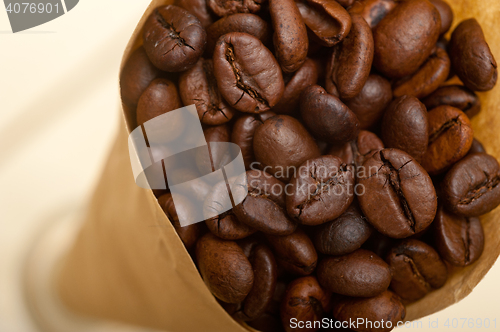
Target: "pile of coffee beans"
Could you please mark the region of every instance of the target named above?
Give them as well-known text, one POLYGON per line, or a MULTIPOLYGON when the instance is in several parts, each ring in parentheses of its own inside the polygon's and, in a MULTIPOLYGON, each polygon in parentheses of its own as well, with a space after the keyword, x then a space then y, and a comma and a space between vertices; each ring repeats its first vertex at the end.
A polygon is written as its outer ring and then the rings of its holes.
MULTIPOLYGON (((207 142, 231 142, 240 146, 247 171, 248 195, 236 208, 200 223, 181 228, 178 214, 189 215, 194 208, 189 200, 174 203, 167 189, 153 191, 192 257, 206 285, 230 315, 261 331, 304 331, 329 330, 318 323, 325 317, 334 326, 361 331, 389 331, 405 318, 405 306, 446 284, 450 272, 477 262, 484 248, 484 233, 479 217, 500 205, 500 165, 475 138, 470 119, 480 112, 481 104, 476 92, 492 90, 497 80, 497 65, 476 19, 461 21, 448 38, 454 15, 448 3, 440 0, 176 0, 174 4, 155 8, 143 27, 143 43, 127 60, 121 76, 122 99, 139 126, 159 115, 195 103, 207 142), (340 323, 360 318, 373 323, 354 326, 340 323)), ((216 204, 226 184, 211 190, 200 178, 194 189, 208 206, 216 204)), ((177 135, 174 130, 164 135, 177 135)))

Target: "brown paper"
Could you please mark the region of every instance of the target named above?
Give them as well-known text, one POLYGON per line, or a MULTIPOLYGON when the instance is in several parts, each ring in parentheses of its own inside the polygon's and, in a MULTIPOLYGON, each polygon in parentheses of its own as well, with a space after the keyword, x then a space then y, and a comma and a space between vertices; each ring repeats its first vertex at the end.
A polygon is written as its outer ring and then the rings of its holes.
MULTIPOLYGON (((134 125, 134 114, 124 108, 124 117, 127 127, 122 120, 121 128, 89 207, 84 225, 72 249, 68 254, 58 280, 60 294, 65 303, 74 310, 85 314, 170 331, 194 332, 198 331, 211 332, 227 331, 242 332, 247 331, 232 319, 218 304, 206 287, 173 227, 157 203, 151 191, 139 188, 134 182, 129 159, 126 137, 134 125)), ((485 251, 478 262, 453 274, 444 287, 431 293, 421 300, 407 307, 407 319, 414 320, 446 308, 467 296, 480 281, 491 267, 500 254, 500 208, 482 218, 485 231, 485 251)), ((496 59, 500 61, 500 0, 448 0, 455 12, 454 26, 464 19, 474 17, 480 22, 496 59)), ((489 153, 500 159, 500 83, 492 91, 480 94, 483 107, 482 112, 472 121, 476 136, 484 145, 489 153)), ((141 42, 140 30, 146 18, 156 6, 173 2, 166 0, 153 0, 138 25, 125 52, 122 65, 132 52, 141 42)))

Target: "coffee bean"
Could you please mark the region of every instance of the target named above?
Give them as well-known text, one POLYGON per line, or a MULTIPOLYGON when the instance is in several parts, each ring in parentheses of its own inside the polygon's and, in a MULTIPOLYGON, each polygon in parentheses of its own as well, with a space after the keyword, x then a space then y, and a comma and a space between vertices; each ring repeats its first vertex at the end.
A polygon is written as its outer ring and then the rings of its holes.
POLYGON ((338 0, 337 2, 343 6, 344 8, 348 8, 348 7, 352 6, 355 0, 338 0))
POLYGON ((492 89, 496 83, 498 74, 497 68, 497 64, 486 41, 481 27, 475 19, 469 19, 460 23, 455 29, 451 37, 449 47, 449 52, 452 66, 457 75, 466 87, 474 91, 487 91, 492 89))
POLYGON ((428 112, 429 132, 429 144, 427 150, 422 158, 422 165, 429 174, 436 175, 444 172, 452 166, 456 162, 465 156, 469 150, 471 146, 473 138, 473 132, 470 121, 466 115, 458 109, 450 106, 440 106, 428 112))
POLYGON ((218 16, 221 17, 237 13, 255 13, 260 11, 262 4, 265 3, 265 0, 207 0, 208 5, 213 12, 218 16))
POLYGON ((484 248, 484 234, 482 225, 480 219, 476 217, 463 217, 457 216, 449 212, 445 208, 440 207, 433 225, 433 237, 436 248, 443 259, 456 266, 467 266, 478 260, 482 253, 484 248))
POLYGON ((473 141, 473 142, 469 151, 468 154, 469 155, 476 153, 486 153, 486 151, 484 147, 480 141, 474 138, 473 141))
POLYGON ((260 113, 270 109, 279 101, 284 91, 284 83, 279 65, 271 52, 255 37, 245 33, 234 32, 223 35, 217 42, 213 59, 215 76, 221 93, 231 106, 243 112, 260 113))
POLYGON ((441 22, 440 34, 442 35, 446 33, 450 28, 453 21, 454 15, 452 9, 448 3, 442 0, 429 0, 436 8, 440 14, 441 22))
POLYGON ((363 195, 358 195, 360 207, 370 223, 381 233, 394 238, 404 238, 418 233, 428 227, 435 217, 437 206, 437 198, 433 184, 429 176, 421 166, 409 155, 401 150, 393 149, 385 149, 376 153, 364 163, 365 174, 358 174, 358 183, 364 186, 365 191, 363 195))
POLYGON ((318 282, 326 289, 338 294, 357 297, 373 297, 387 290, 391 281, 391 274, 388 264, 374 253, 363 249, 359 249, 349 254, 335 257, 326 257, 319 261, 317 272, 318 282))
POLYGON ((168 5, 156 8, 147 20, 144 26, 144 48, 153 64, 160 69, 169 72, 180 72, 190 68, 196 63, 203 53, 206 45, 206 33, 199 20, 193 15, 184 9, 173 5, 168 5))
POLYGON ((393 9, 396 7, 397 3, 395 0, 359 0, 354 2, 354 4, 349 9, 349 14, 357 14, 361 15, 372 29, 376 27, 381 20, 393 9))
POLYGON ((470 119, 479 113, 481 109, 481 103, 479 98, 474 92, 463 86, 457 85, 452 85, 448 86, 443 86, 422 101, 429 111, 441 105, 448 105, 459 109, 465 113, 470 119))
POLYGON ((356 169, 362 166, 365 160, 371 157, 377 151, 384 149, 384 144, 375 134, 365 130, 361 130, 356 140, 354 140, 339 146, 333 146, 329 149, 328 154, 336 156, 342 159, 343 162, 348 165, 354 165, 356 169))
POLYGON ((206 0, 175 0, 174 5, 178 6, 182 8, 191 13, 199 19, 203 27, 206 28, 210 26, 213 22, 213 16, 208 8, 206 0))
POLYGON ((207 127, 207 128, 203 130, 206 142, 210 145, 210 157, 208 154, 208 149, 198 152, 196 156, 196 162, 199 172, 204 175, 214 171, 227 164, 227 163, 231 161, 226 159, 229 157, 227 144, 211 144, 209 143, 222 142, 229 142, 231 134, 231 130, 229 124, 221 124, 223 125, 207 127))
POLYGON ((391 289, 404 300, 408 302, 413 302, 423 297, 432 290, 440 288, 445 284, 448 274, 446 266, 436 251, 429 245, 421 241, 414 239, 407 239, 402 242, 391 250, 386 259, 390 267, 392 274, 391 289))
POLYGON ((500 167, 498 161, 493 157, 484 153, 479 153, 467 156, 455 164, 446 175, 442 183, 442 195, 443 201, 448 210, 459 215, 468 217, 479 216, 489 212, 496 208, 500 203, 500 167))

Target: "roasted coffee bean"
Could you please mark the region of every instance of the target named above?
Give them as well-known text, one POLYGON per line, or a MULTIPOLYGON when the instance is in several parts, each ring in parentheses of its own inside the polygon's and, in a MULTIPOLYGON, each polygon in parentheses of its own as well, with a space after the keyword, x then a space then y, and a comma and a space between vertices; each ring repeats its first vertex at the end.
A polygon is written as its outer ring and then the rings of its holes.
POLYGON ((282 324, 287 332, 296 331, 304 331, 313 332, 319 329, 319 327, 311 328, 292 328, 290 324, 293 318, 301 322, 313 322, 322 320, 326 310, 329 306, 330 300, 330 293, 322 288, 314 276, 307 276, 295 280, 289 284, 286 290, 285 296, 282 302, 280 311, 282 324))
POLYGON ((427 61, 413 74, 395 83, 393 93, 396 98, 405 95, 415 96, 420 99, 424 98, 436 90, 443 83, 448 79, 450 68, 450 60, 445 50, 437 47, 435 52, 428 57, 427 61))
POLYGON ((378 75, 370 74, 360 93, 353 98, 344 101, 345 105, 354 113, 356 114, 360 124, 360 129, 368 129, 374 127, 381 119, 385 110, 389 105, 393 97, 391 85, 386 79, 378 75))
POLYGON ((219 125, 227 122, 231 120, 235 114, 235 110, 227 104, 220 94, 214 74, 213 65, 212 60, 200 59, 194 67, 182 73, 179 78, 179 87, 180 95, 184 105, 188 105, 195 104, 201 122, 208 125, 219 125))
POLYGON ((474 91, 487 91, 492 89, 496 83, 498 74, 496 62, 485 39, 482 29, 478 22, 473 18, 461 22, 455 29, 451 37, 449 47, 449 52, 452 66, 455 72, 465 86, 474 91))
POLYGON ((338 0, 336 1, 344 7, 344 8, 348 8, 348 7, 352 6, 355 0, 338 0))
POLYGON ((189 168, 184 168, 183 161, 182 159, 179 161, 176 155, 174 158, 163 159, 163 164, 165 165, 165 169, 169 169, 169 176, 176 180, 176 183, 183 183, 183 186, 176 187, 178 192, 187 196, 194 199, 199 202, 203 202, 210 193, 212 188, 201 176, 201 174, 193 169, 189 168), (172 166, 167 165, 171 162, 172 166))
POLYGON ((450 28, 453 21, 454 15, 452 9, 448 3, 442 0, 429 0, 436 8, 440 14, 441 22, 440 34, 442 35, 446 33, 450 28))
POLYGON ((400 3, 380 21, 373 33, 375 49, 373 66, 381 73, 390 78, 401 78, 415 72, 425 61, 431 53, 438 39, 441 26, 441 21, 439 12, 428 0, 408 0, 400 3))
POLYGON ((440 106, 428 112, 429 130, 429 144, 427 150, 423 156, 421 164, 428 173, 432 175, 436 175, 444 172, 456 162, 465 156, 471 147, 473 138, 473 132, 470 121, 466 115, 458 109, 450 106, 440 106))
POLYGON ((280 115, 270 118, 257 128, 254 137, 254 153, 260 167, 281 180, 289 180, 295 173, 300 165, 308 160, 319 156, 320 152, 316 143, 299 121, 292 117, 284 115, 280 115))
POLYGON ((210 26, 213 22, 213 16, 208 8, 206 0, 175 0, 174 5, 178 6, 182 8, 191 13, 199 19, 203 27, 206 28, 210 26))
POLYGON ((284 236, 276 236, 266 235, 267 239, 276 256, 277 262, 288 272, 294 275, 308 275, 312 273, 316 267, 318 258, 317 253, 311 240, 301 229, 297 229, 294 233, 284 236))
POLYGON ((277 59, 282 69, 286 73, 291 73, 296 71, 302 66, 306 59, 308 51, 308 41, 307 30, 299 10, 294 0, 269 0, 269 11, 271 16, 274 33, 273 40, 277 59))
POLYGON ((448 275, 446 266, 435 249, 423 242, 415 239, 407 239, 392 249, 388 255, 386 260, 390 267, 392 274, 391 289, 404 300, 408 302, 413 302, 423 297, 432 290, 440 288, 445 284, 448 275))
POLYGON ((471 118, 479 113, 481 109, 481 103, 479 98, 474 92, 463 86, 458 85, 442 86, 429 96, 422 101, 429 111, 441 105, 448 105, 459 109, 465 113, 470 118, 471 118))
POLYGON ((459 215, 469 217, 482 215, 489 212, 497 207, 500 203, 500 167, 498 161, 493 157, 485 153, 480 153, 467 156, 455 164, 446 175, 441 185, 443 202, 448 210, 459 215))
POLYGON ((220 239, 211 233, 208 233, 200 238, 196 246, 196 256, 199 270, 205 283, 213 295, 225 302, 230 303, 237 303, 242 302, 251 290, 254 282, 254 275, 252 266, 241 248, 234 241, 227 241, 220 239))
POLYGON ((456 266, 467 266, 478 260, 482 253, 484 248, 484 234, 482 225, 480 219, 476 217, 461 217, 448 212, 444 207, 440 207, 433 225, 433 230, 434 243, 436 248, 443 259, 456 266))
POLYGON ((231 106, 243 112, 260 113, 268 110, 276 104, 282 96, 284 91, 284 83, 281 71, 277 62, 272 53, 255 37, 245 33, 234 32, 223 35, 217 42, 213 58, 215 76, 221 93, 231 106))
POLYGON ((382 135, 382 139, 386 147, 391 148, 396 148, 410 154, 418 163, 426 152, 428 145, 429 137, 428 132, 429 128, 428 123, 428 113, 426 107, 415 97, 405 95, 394 100, 390 105, 384 115, 381 129, 382 135))
POLYGON ((360 207, 370 223, 381 233, 394 238, 404 238, 418 233, 428 227, 435 217, 437 206, 437 196, 432 181, 427 173, 411 156, 401 150, 393 149, 385 149, 376 153, 364 163, 365 174, 358 174, 358 183, 364 186, 365 190, 364 194, 358 196, 360 207))
POLYGON ((232 32, 240 32, 252 35, 259 39, 264 45, 269 45, 271 41, 271 31, 268 23, 258 16, 253 14, 238 13, 229 16, 223 17, 207 28, 207 41, 206 54, 211 57, 215 49, 215 46, 218 40, 222 35, 232 32))
POLYGON ((387 290, 391 281, 391 274, 388 264, 374 253, 369 250, 359 249, 349 254, 341 256, 323 258, 318 264, 317 275, 319 283, 326 289, 338 294, 357 297, 373 297, 387 290))
POLYGON ((468 155, 475 153, 486 153, 486 151, 484 147, 481 142, 474 138, 470 149, 468 153, 468 155))
POLYGON ((173 5, 168 5, 156 8, 147 20, 144 26, 144 48, 153 64, 160 69, 169 72, 180 72, 190 68, 196 63, 203 53, 206 45, 206 33, 199 20, 193 15, 184 9, 173 5))
POLYGON ((246 169, 256 168, 259 165, 252 165, 255 159, 253 144, 254 136, 256 129, 261 125, 269 118, 276 115, 271 111, 258 114, 245 114, 241 116, 234 122, 231 138, 231 142, 236 144, 240 147, 246 169))
POLYGON ((359 0, 355 1, 351 8, 349 8, 349 14, 357 14, 361 15, 372 29, 376 27, 379 22, 392 10, 396 7, 397 3, 396 0, 359 0))
POLYGON ((318 67, 313 60, 307 58, 302 67, 299 69, 292 75, 285 75, 285 90, 283 95, 279 102, 272 108, 272 111, 279 114, 294 114, 298 111, 300 98, 302 92, 306 88, 317 83, 319 74, 318 71, 318 67), (287 76, 291 77, 287 81, 287 76))
POLYGON ((206 142, 210 145, 210 156, 207 155, 208 149, 201 152, 196 155, 196 162, 199 172, 204 175, 216 170, 231 161, 226 159, 230 155, 227 153, 228 147, 226 144, 211 144, 209 143, 222 142, 229 142, 231 134, 231 130, 228 124, 221 124, 223 125, 207 127, 207 128, 203 130, 206 142))
POLYGON ((260 11, 262 4, 265 3, 265 0, 206 0, 210 8, 217 16, 221 17, 233 14, 240 13, 255 13, 260 11))
POLYGON ((339 217, 315 228, 314 233, 313 241, 317 250, 323 254, 332 255, 344 255, 352 252, 360 248, 363 244, 373 234, 373 229, 361 212, 356 202, 353 202, 349 208, 339 217))
POLYGON ((313 34, 317 42, 324 46, 331 47, 342 41, 348 34, 351 28, 351 18, 349 14, 337 1, 319 0, 296 0, 297 6, 301 14, 303 21, 313 34))
POLYGON ((364 19, 359 15, 352 15, 352 27, 349 34, 342 43, 337 46, 333 51, 327 68, 326 87, 328 92, 335 95, 337 90, 341 99, 349 99, 358 95, 362 90, 369 76, 373 60, 374 46, 372 31, 364 19))
MULTIPOLYGON (((238 219, 249 226, 266 234, 277 235, 288 235, 295 231, 297 224, 286 215, 285 206, 285 185, 268 173, 258 170, 251 170, 246 173, 246 182, 248 189, 248 194, 242 202, 233 208, 233 210, 238 219)), ((235 185, 236 189, 234 190, 236 198, 240 196, 238 190, 246 190, 244 186, 235 185)), ((241 176, 237 184, 244 184, 245 176, 241 176)), ((241 195, 246 194, 243 191, 241 195)))
POLYGON ((355 138, 359 132, 359 122, 355 114, 337 97, 327 93, 322 87, 315 85, 307 88, 303 91, 300 102, 300 108, 302 117, 305 124, 310 130, 314 136, 326 142, 334 144, 340 144, 345 143, 355 138))
POLYGON ((351 141, 340 146, 334 146, 329 149, 328 154, 336 156, 342 159, 343 162, 348 165, 355 165, 356 168, 361 167, 366 159, 370 158, 375 152, 384 149, 384 144, 375 134, 365 130, 361 130, 356 140, 351 141))
POLYGON ((122 101, 133 111, 137 106, 138 100, 142 94, 154 79, 161 76, 161 71, 154 66, 149 59, 143 47, 140 47, 132 53, 124 66, 120 76, 120 89, 122 101))
POLYGON ((399 240, 394 239, 384 235, 377 231, 374 231, 372 235, 365 243, 361 248, 372 251, 380 257, 386 257, 389 251, 397 244, 399 240))
POLYGON ((298 220, 301 224, 310 225, 318 225, 334 219, 344 213, 351 204, 354 198, 354 177, 353 170, 347 167, 340 158, 329 155, 308 160, 300 166, 297 173, 290 181, 290 188, 287 188, 286 204, 288 215, 298 220))
POLYGON ((355 321, 362 319, 366 322, 380 322, 384 321, 386 323, 377 328, 375 324, 362 324, 358 325, 355 331, 360 332, 389 332, 396 326, 398 322, 403 321, 406 315, 406 310, 399 297, 391 291, 386 291, 372 298, 362 298, 342 297, 333 302, 333 315, 338 321, 345 322, 355 321))

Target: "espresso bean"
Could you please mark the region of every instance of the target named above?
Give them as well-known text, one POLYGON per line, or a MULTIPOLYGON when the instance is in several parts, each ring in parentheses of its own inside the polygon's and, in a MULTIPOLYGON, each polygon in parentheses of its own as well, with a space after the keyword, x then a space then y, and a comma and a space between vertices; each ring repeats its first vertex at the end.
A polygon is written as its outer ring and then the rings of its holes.
POLYGON ((252 266, 241 248, 234 241, 226 241, 218 238, 211 233, 208 233, 200 238, 196 247, 196 256, 200 273, 205 283, 213 295, 225 302, 230 303, 237 303, 242 302, 251 290, 253 285, 254 277, 252 266))
POLYGON ((365 172, 358 175, 358 183, 364 186, 365 190, 364 195, 358 195, 360 207, 370 223, 382 234, 395 238, 404 238, 419 233, 430 225, 435 216, 437 208, 437 198, 433 184, 429 176, 421 166, 409 155, 401 150, 393 149, 385 149, 376 153, 363 164, 365 172))
POLYGON ((302 66, 306 59, 308 51, 308 43, 307 30, 300 13, 294 0, 269 0, 269 10, 272 21, 272 26, 275 32, 273 38, 276 56, 279 63, 283 71, 287 73, 294 72, 302 66))
POLYGON ((317 250, 322 253, 328 255, 344 255, 352 252, 360 248, 363 244, 373 233, 373 229, 369 223, 367 223, 366 218, 362 215, 357 203, 353 202, 349 208, 339 217, 322 225, 315 228, 314 233, 313 241, 317 250))
POLYGON ((400 78, 412 74, 424 63, 431 53, 438 39, 441 26, 441 20, 438 10, 428 0, 408 0, 400 3, 378 24, 373 33, 375 49, 374 59, 373 63, 375 68, 384 75, 391 78, 400 78))
POLYGON ((340 146, 334 146, 329 149, 328 154, 336 156, 342 159, 343 162, 348 165, 354 165, 356 169, 362 166, 365 160, 371 157, 377 151, 384 149, 384 144, 375 134, 365 130, 361 130, 356 140, 351 141, 340 146))
POLYGON ((397 3, 395 0, 359 0, 354 2, 354 4, 349 9, 349 14, 357 14, 361 15, 372 29, 377 26, 377 25, 390 11, 396 7, 397 3))
POLYGON ((410 154, 418 163, 426 152, 428 145, 429 138, 428 133, 429 128, 428 123, 428 112, 424 105, 415 97, 405 95, 394 100, 390 105, 384 115, 381 129, 382 135, 382 139, 386 147, 391 148, 396 148, 410 154))
POLYGON ((440 207, 433 225, 433 233, 435 246, 443 259, 456 266, 467 266, 478 260, 482 253, 484 248, 484 234, 482 225, 480 219, 476 217, 463 217, 457 216, 449 212, 445 208, 440 207))
POLYGON ((476 153, 486 153, 486 151, 484 147, 481 142, 474 138, 470 149, 468 153, 468 155, 476 153))
POLYGON ((355 331, 360 332, 389 332, 396 326, 399 321, 403 321, 406 315, 406 310, 399 297, 391 291, 386 291, 376 296, 369 298, 361 298, 343 297, 334 302, 333 309, 333 315, 338 321, 345 322, 354 321, 361 319, 372 322, 385 322, 384 326, 376 328, 375 325, 363 324, 358 325, 355 331))
POLYGON ((344 101, 345 105, 354 113, 356 114, 360 124, 360 129, 369 129, 376 125, 381 119, 385 110, 389 105, 392 99, 392 91, 391 84, 384 78, 378 75, 370 74, 360 93, 353 98, 344 101))
POLYGON ((296 4, 299 10, 303 20, 306 25, 314 35, 316 41, 323 46, 332 47, 344 39, 348 34, 351 28, 351 18, 349 14, 337 1, 319 0, 297 0, 296 4))
POLYGON ((265 0, 207 0, 208 5, 213 12, 218 16, 221 17, 237 13, 255 13, 260 11, 262 4, 265 3, 265 0))
POLYGON ((254 151, 256 159, 260 164, 263 169, 281 180, 289 180, 294 174, 299 166, 306 161, 319 156, 320 152, 316 143, 307 131, 297 119, 284 115, 279 115, 270 118, 257 128, 254 137, 254 151))
POLYGON ((434 175, 442 173, 467 154, 471 146, 473 138, 473 132, 470 121, 466 115, 458 109, 450 106, 440 106, 428 112, 429 130, 429 144, 427 150, 422 158, 422 165, 429 174, 434 175))
POLYGON ((432 290, 440 288, 445 284, 448 275, 446 266, 436 251, 429 245, 421 241, 414 239, 407 239, 391 250, 386 259, 390 267, 392 274, 391 289, 404 300, 408 302, 413 302, 423 297, 432 290))
POLYGON ((496 62, 485 39, 482 29, 476 19, 469 19, 460 23, 455 29, 451 37, 449 47, 449 52, 452 66, 455 72, 465 86, 474 91, 487 91, 492 89, 496 83, 498 74, 496 62))
POLYGON ((443 202, 449 211, 459 215, 468 217, 479 216, 489 212, 497 207, 500 203, 500 167, 498 161, 493 157, 484 153, 480 153, 467 156, 455 164, 446 175, 441 185, 443 202))
POLYGON ((345 104, 341 102, 339 98, 327 93, 322 87, 315 85, 305 89, 302 94, 300 104, 301 115, 306 126, 310 129, 314 136, 326 142, 334 144, 340 144, 345 143, 355 138, 359 132, 359 122, 356 116, 345 104))
POLYGON ((196 63, 203 53, 206 45, 206 33, 199 20, 193 15, 184 9, 173 5, 168 5, 156 8, 147 20, 144 26, 144 48, 153 64, 160 69, 169 72, 180 72, 190 68, 196 63))
POLYGON ((180 95, 185 106, 195 104, 201 122, 208 125, 219 125, 227 122, 231 120, 235 114, 235 110, 227 104, 220 94, 214 74, 213 65, 212 60, 200 59, 194 67, 182 73, 179 78, 179 85, 180 95))
POLYGON ((440 14, 441 22, 440 34, 442 35, 446 33, 450 28, 453 21, 454 15, 452 9, 448 3, 442 0, 429 0, 436 8, 440 14))
POLYGON ((338 294, 357 297, 370 297, 375 296, 387 290, 391 281, 391 274, 388 264, 374 253, 363 249, 359 249, 349 254, 335 257, 326 257, 319 262, 317 272, 318 281, 324 288, 338 294))
POLYGON ((286 202, 288 215, 298 220, 301 224, 310 225, 318 225, 334 219, 344 213, 351 204, 354 198, 354 177, 353 170, 345 166, 340 158, 329 155, 311 159, 307 161, 299 167, 297 174, 291 179, 289 191, 287 190, 286 202))
POLYGON ((355 0, 338 0, 337 2, 343 6, 344 8, 348 8, 348 7, 352 6, 355 0))
POLYGON ((210 156, 207 155, 208 150, 204 150, 196 155, 196 164, 201 174, 207 174, 214 171, 227 164, 228 160, 225 159, 229 156, 227 152, 228 148, 227 144, 211 144, 209 143, 222 142, 229 142, 231 134, 230 128, 228 124, 221 124, 223 125, 207 127, 207 128, 203 130, 206 142, 210 145, 210 156))
POLYGON ((342 43, 338 47, 334 48, 327 70, 327 88, 330 93, 335 94, 331 90, 331 86, 335 86, 334 90, 338 91, 340 98, 345 99, 353 98, 361 92, 369 76, 373 60, 374 46, 372 31, 364 19, 359 15, 352 15, 352 27, 348 35, 342 43))
POLYGON ((210 26, 213 22, 213 16, 210 12, 209 8, 208 8, 206 0, 175 0, 174 5, 178 6, 182 8, 191 13, 199 19, 203 27, 206 28, 210 26))
POLYGON ((313 332, 319 329, 319 327, 311 328, 292 328, 290 323, 294 318, 298 321, 306 322, 320 321, 323 317, 330 303, 330 293, 324 290, 318 283, 317 279, 313 276, 307 276, 295 280, 288 285, 285 296, 282 302, 280 311, 282 324, 287 332, 296 331, 304 331, 313 332))
POLYGON ((465 113, 470 119, 479 113, 481 109, 481 103, 479 98, 474 92, 463 86, 458 85, 442 86, 429 96, 422 101, 429 111, 441 105, 448 105, 459 109, 465 113))
POLYGON ((289 273, 296 275, 308 275, 312 273, 316 267, 318 258, 317 253, 311 240, 301 229, 297 229, 294 233, 284 236, 277 236, 267 235, 266 237, 276 256, 277 262, 289 273))
POLYGON ((260 113, 268 110, 276 104, 282 96, 284 91, 284 83, 279 65, 270 51, 255 37, 245 33, 233 32, 222 36, 217 43, 213 58, 215 75, 220 92, 231 106, 243 112, 260 113))
POLYGON ((427 61, 414 74, 399 81, 394 86, 394 90, 393 92, 395 97, 406 95, 414 96, 420 99, 424 98, 436 90, 443 83, 448 79, 450 68, 450 60, 445 50, 437 47, 435 52, 428 57, 427 61))
POLYGON ((232 32, 240 32, 252 35, 259 39, 264 45, 269 45, 271 40, 271 32, 268 23, 258 16, 253 14, 239 13, 224 17, 223 17, 207 28, 207 41, 206 54, 211 57, 215 49, 215 46, 218 40, 222 35, 232 32))

